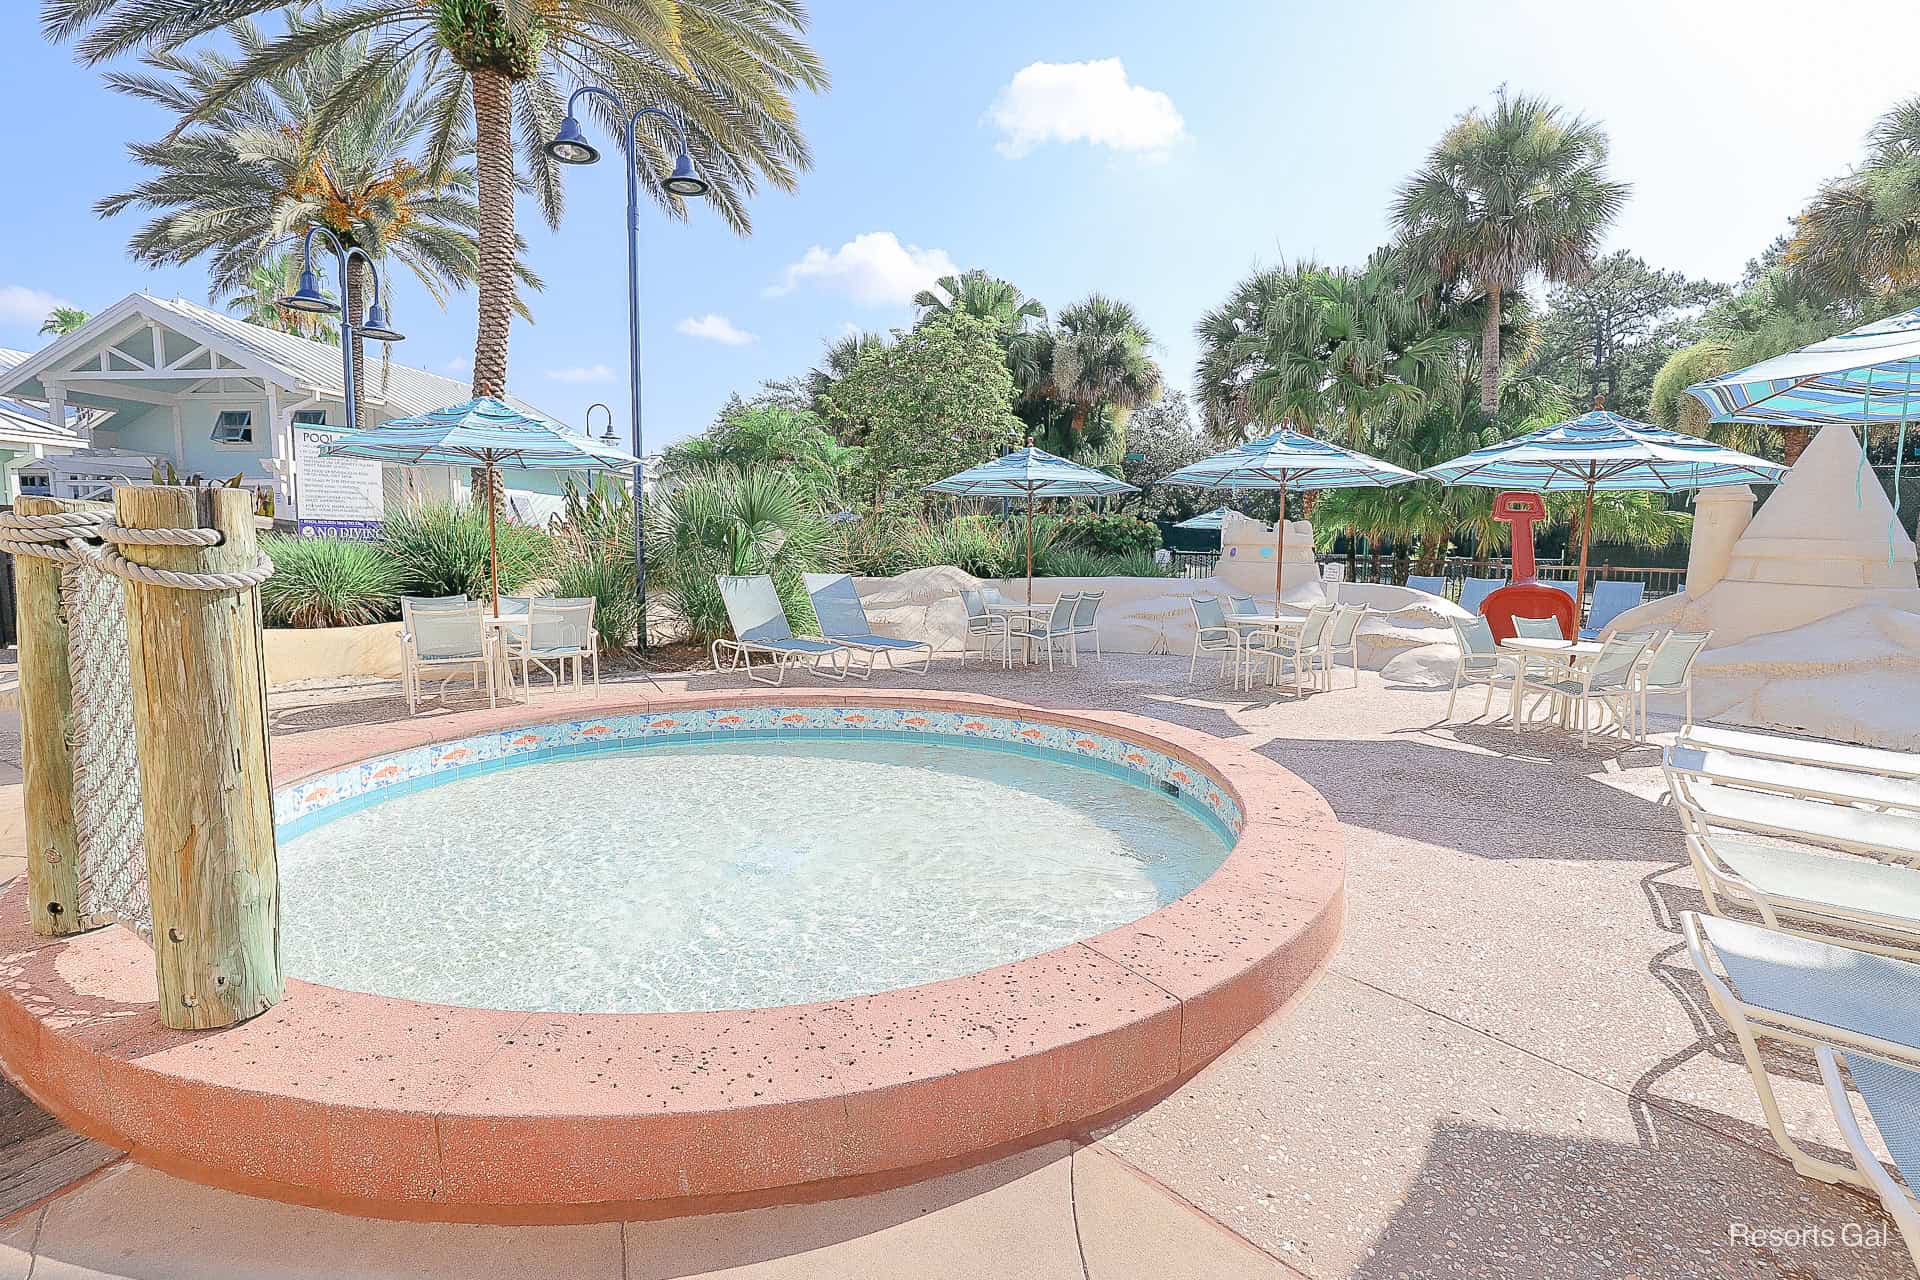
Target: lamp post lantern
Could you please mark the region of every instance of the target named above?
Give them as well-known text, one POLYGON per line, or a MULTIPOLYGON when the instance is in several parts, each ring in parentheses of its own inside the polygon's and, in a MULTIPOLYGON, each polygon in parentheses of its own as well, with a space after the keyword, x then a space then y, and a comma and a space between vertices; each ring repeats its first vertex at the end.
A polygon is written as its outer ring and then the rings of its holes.
MULTIPOLYGON (((679 147, 671 173, 660 182, 663 189, 676 196, 693 197, 705 194, 710 185, 698 175, 688 153, 684 128, 672 114, 656 107, 642 107, 630 113, 625 124, 625 167, 628 246, 627 277, 629 333, 631 451, 636 460, 632 475, 634 510, 635 589, 639 607, 637 638, 641 651, 647 647, 646 569, 644 539, 644 500, 645 466, 642 441, 642 378, 639 297, 639 228, 637 126, 643 117, 653 116, 665 121, 678 137, 679 147)), ((626 109, 619 96, 606 88, 590 85, 576 89, 569 97, 566 116, 557 134, 542 147, 547 155, 562 164, 581 165, 596 163, 601 154, 584 135, 574 110, 578 101, 585 96, 604 96, 618 112, 626 109)), ((607 436, 611 437, 611 412, 607 436)))
POLYGON ((317 224, 306 231, 302 247, 302 270, 296 292, 280 298, 280 305, 307 314, 337 314, 340 318, 346 429, 350 431, 361 429, 358 414, 358 390, 353 358, 353 338, 356 331, 361 337, 390 342, 402 341, 405 337, 389 325, 383 304, 379 270, 372 256, 358 246, 346 246, 333 232, 317 224), (348 305, 349 273, 355 255, 366 261, 372 278, 372 297, 364 324, 353 324, 348 305), (313 267, 313 247, 316 236, 323 237, 336 256, 341 296, 337 301, 322 294, 313 267))

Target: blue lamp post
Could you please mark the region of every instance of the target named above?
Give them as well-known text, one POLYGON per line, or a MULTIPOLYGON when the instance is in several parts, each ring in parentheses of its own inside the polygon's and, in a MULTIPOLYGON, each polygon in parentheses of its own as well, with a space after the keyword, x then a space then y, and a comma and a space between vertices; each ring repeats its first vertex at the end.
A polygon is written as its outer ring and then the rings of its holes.
POLYGON ((372 256, 358 246, 346 246, 332 231, 317 225, 308 229, 303 241, 302 271, 296 292, 279 300, 287 309, 313 314, 337 314, 340 320, 343 363, 343 390, 348 430, 359 430, 358 391, 352 355, 354 333, 377 341, 398 342, 405 337, 388 324, 382 300, 379 270, 372 256), (355 254, 367 262, 373 281, 372 299, 364 324, 352 324, 347 302, 349 270, 355 254), (338 302, 321 293, 313 267, 312 256, 315 237, 322 236, 334 251, 342 291, 338 302))
MULTIPOLYGON (((696 197, 709 190, 709 184, 697 174, 688 153, 685 132, 677 118, 660 108, 643 107, 630 113, 625 128, 626 207, 628 240, 627 281, 629 323, 630 401, 632 452, 636 460, 632 476, 635 515, 634 544, 636 567, 636 594, 639 602, 638 645, 643 651, 647 645, 646 570, 644 540, 644 460, 642 442, 642 378, 639 297, 639 220, 636 136, 640 119, 651 115, 666 121, 678 138, 679 148, 671 173, 660 182, 665 191, 683 197, 696 197)), ((559 163, 574 165, 595 164, 601 153, 585 138, 575 113, 575 105, 583 96, 600 95, 612 102, 617 112, 626 109, 617 94, 598 86, 585 86, 574 91, 568 101, 567 114, 556 136, 544 145, 544 152, 559 163)))

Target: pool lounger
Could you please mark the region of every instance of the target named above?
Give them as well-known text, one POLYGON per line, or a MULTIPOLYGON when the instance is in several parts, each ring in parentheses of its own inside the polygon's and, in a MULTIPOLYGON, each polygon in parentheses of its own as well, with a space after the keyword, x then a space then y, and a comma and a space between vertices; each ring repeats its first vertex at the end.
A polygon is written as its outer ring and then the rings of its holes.
POLYGON ((762 684, 781 685, 788 670, 799 666, 831 679, 844 680, 848 672, 850 651, 844 646, 826 641, 794 637, 770 576, 722 576, 716 578, 735 638, 715 638, 710 647, 710 656, 717 670, 722 667, 722 654, 727 655, 726 667, 743 664, 749 679, 762 684), (755 674, 753 659, 756 654, 771 660, 771 676, 755 674))
POLYGON ((863 669, 855 666, 850 655, 847 674, 864 679, 871 676, 880 657, 885 656, 889 669, 895 669, 895 655, 916 654, 920 659, 920 666, 906 669, 922 673, 930 669, 933 647, 929 642, 874 635, 851 575, 807 573, 803 576, 820 628, 821 637, 867 658, 863 669))

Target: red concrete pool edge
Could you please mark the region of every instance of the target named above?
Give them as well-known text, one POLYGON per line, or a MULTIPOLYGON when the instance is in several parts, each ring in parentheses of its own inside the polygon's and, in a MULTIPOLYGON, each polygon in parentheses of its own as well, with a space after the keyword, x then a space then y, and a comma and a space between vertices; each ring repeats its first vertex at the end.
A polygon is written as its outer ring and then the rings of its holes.
POLYGON ((682 1014, 529 1014, 423 1004, 291 981, 285 1002, 250 1022, 216 1032, 172 1032, 159 1023, 149 949, 118 926, 58 941, 31 934, 22 884, 0 895, 0 1063, 31 1097, 79 1131, 130 1151, 136 1159, 198 1181, 265 1196, 384 1217, 466 1221, 569 1222, 662 1216, 840 1196, 912 1180, 1111 1121, 1164 1095, 1301 992, 1334 952, 1344 916, 1345 855, 1337 822, 1322 797, 1287 770, 1229 741, 1125 713, 1041 709, 990 698, 908 690, 771 689, 554 701, 393 725, 327 729, 273 742, 278 784, 381 752, 512 725, 650 710, 763 702, 992 712, 1118 734, 1188 760, 1227 785, 1247 818, 1239 840, 1215 874, 1169 906, 1103 935, 973 975, 864 997, 774 1009, 682 1014))

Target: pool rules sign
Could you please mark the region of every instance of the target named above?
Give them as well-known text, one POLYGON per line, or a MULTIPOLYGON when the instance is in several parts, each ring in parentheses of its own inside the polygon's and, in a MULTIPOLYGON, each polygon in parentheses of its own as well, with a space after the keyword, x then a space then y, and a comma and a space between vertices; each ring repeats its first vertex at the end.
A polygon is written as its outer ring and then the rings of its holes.
POLYGON ((385 505, 383 465, 373 460, 322 456, 322 449, 338 437, 336 432, 298 427, 293 429, 295 500, 299 534, 304 537, 330 537, 353 540, 375 540, 380 537, 385 505))

